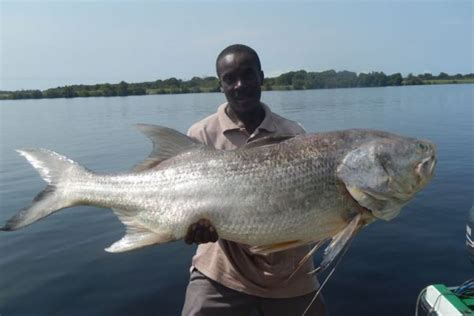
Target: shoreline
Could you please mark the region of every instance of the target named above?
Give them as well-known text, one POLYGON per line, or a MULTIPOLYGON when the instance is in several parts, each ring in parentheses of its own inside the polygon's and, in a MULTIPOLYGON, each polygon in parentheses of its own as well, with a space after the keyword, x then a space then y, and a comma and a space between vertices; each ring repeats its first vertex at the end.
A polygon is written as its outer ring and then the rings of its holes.
MULTIPOLYGON (((176 79, 175 86, 170 86, 159 88, 149 86, 153 84, 148 82, 140 83, 129 83, 122 82, 118 84, 76 85, 60 87, 44 90, 32 90, 0 91, 0 101, 7 100, 42 99, 71 98, 108 97, 143 95, 167 95, 190 94, 209 93, 220 92, 217 79, 213 77, 203 78, 207 84, 205 85, 188 87, 190 81, 183 82, 176 79)), ((338 83, 321 82, 325 86, 315 87, 307 87, 301 82, 294 82, 293 84, 279 85, 270 83, 277 83, 278 78, 267 78, 262 86, 262 91, 295 91, 336 89, 359 88, 370 88, 400 86, 442 85, 461 84, 474 84, 474 75, 470 74, 470 78, 456 79, 452 78, 448 79, 421 79, 417 77, 409 77, 405 78, 397 77, 398 80, 393 82, 381 81, 363 85, 358 85, 338 83)), ((171 79, 163 81, 157 80, 163 83, 171 79)))

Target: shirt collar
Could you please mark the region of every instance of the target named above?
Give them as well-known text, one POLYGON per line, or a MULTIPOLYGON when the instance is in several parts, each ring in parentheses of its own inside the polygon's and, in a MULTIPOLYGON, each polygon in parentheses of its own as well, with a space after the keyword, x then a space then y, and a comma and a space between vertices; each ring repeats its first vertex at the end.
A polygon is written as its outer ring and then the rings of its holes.
MULTIPOLYGON (((225 110, 229 103, 225 102, 219 106, 217 111, 219 123, 222 131, 224 133, 231 130, 239 130, 245 127, 240 122, 236 123, 230 119, 225 110)), ((273 114, 268 106, 262 102, 260 102, 265 112, 264 120, 262 122, 257 128, 255 132, 256 133, 261 130, 264 130, 268 132, 272 133, 276 132, 276 126, 274 121, 273 114)))

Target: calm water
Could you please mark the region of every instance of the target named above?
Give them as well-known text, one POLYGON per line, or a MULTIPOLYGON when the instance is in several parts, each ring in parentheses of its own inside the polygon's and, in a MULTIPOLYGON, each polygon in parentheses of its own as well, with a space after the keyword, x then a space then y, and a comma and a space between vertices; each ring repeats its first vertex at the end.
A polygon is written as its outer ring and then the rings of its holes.
MULTIPOLYGON (((474 276, 474 266, 469 263, 465 249, 465 219, 473 201, 473 85, 432 86, 323 90, 265 93, 262 98, 278 113, 299 121, 311 132, 358 127, 376 128, 431 140, 437 144, 439 153, 436 176, 430 185, 391 222, 376 222, 359 234, 324 291, 332 315, 414 315, 416 297, 422 288, 433 283, 457 285, 474 276)), ((190 260, 195 249, 180 242, 119 254, 109 254, 102 250, 123 236, 124 229, 111 211, 89 207, 77 207, 56 214, 28 228, 12 233, 0 233, 0 312, 2 316, 23 315, 178 315, 183 302, 190 260)), ((185 132, 193 122, 213 112, 223 100, 223 94, 186 95, 44 100, 0 101, 1 128, 0 155, 0 223, 28 204, 44 185, 39 176, 13 149, 28 147, 45 147, 63 154, 96 171, 105 172, 125 170, 147 156, 152 146, 132 125, 137 122, 165 125, 185 132)))

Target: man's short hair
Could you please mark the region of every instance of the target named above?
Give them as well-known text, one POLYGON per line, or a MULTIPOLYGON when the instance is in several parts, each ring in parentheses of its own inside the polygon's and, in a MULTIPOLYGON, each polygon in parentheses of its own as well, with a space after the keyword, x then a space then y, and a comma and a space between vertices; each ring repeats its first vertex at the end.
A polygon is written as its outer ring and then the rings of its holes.
POLYGON ((257 65, 259 70, 261 70, 261 65, 259 57, 255 50, 248 46, 241 44, 234 44, 227 47, 223 50, 221 52, 218 56, 216 60, 216 72, 219 77, 218 68, 218 64, 220 59, 229 54, 236 53, 247 53, 253 56, 257 65))

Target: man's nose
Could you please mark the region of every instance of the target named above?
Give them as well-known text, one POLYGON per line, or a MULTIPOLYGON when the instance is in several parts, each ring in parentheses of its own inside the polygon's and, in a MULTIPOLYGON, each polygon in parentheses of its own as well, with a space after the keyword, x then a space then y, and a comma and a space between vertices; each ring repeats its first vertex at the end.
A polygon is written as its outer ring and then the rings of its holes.
POLYGON ((238 78, 235 83, 234 88, 234 89, 238 89, 242 87, 243 85, 243 80, 240 78, 238 78))

